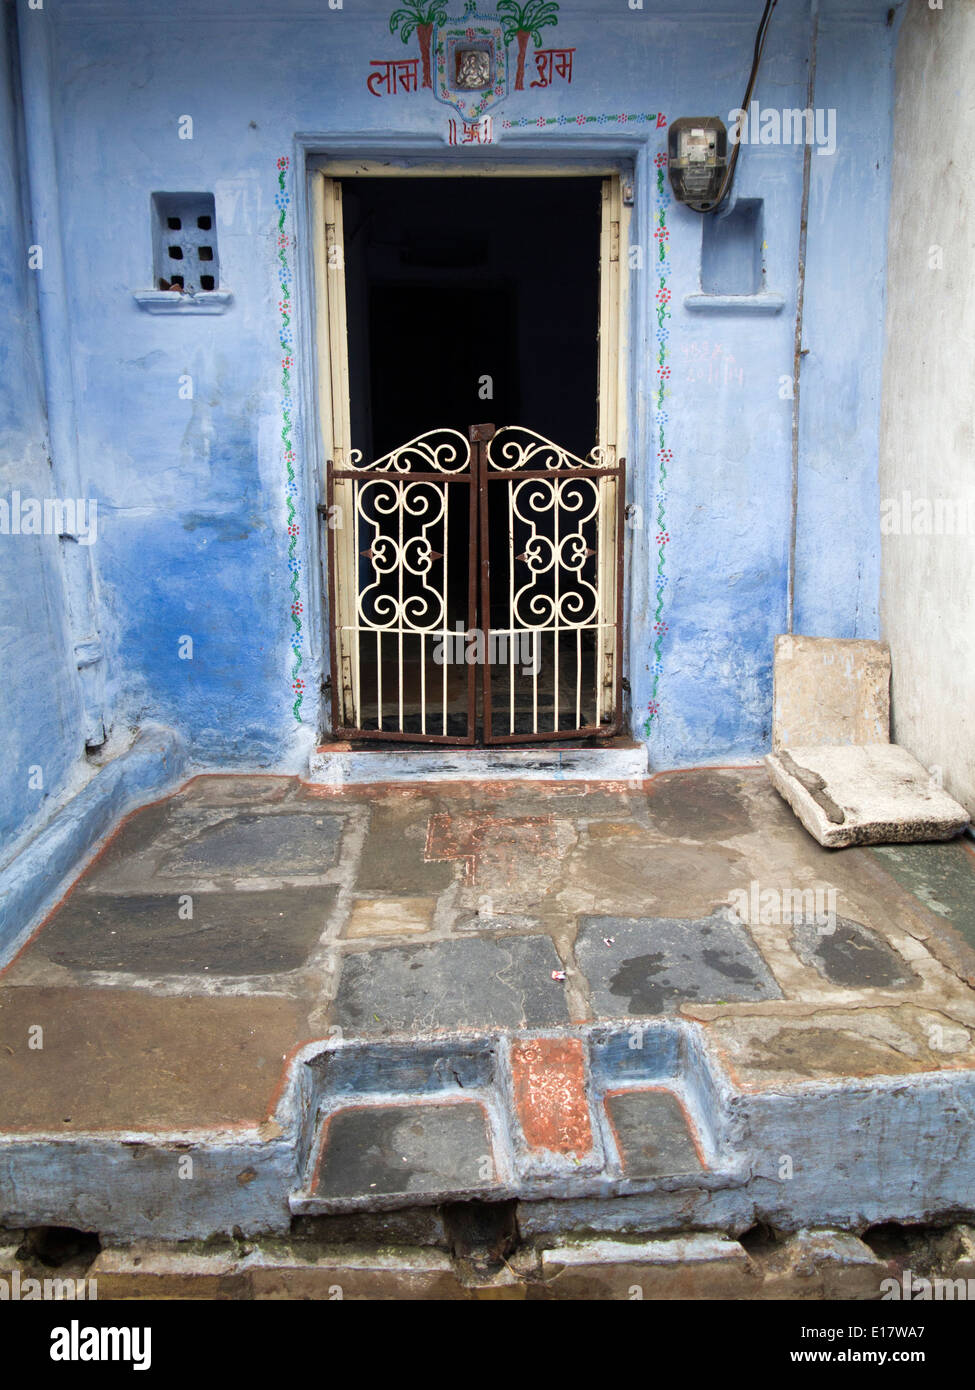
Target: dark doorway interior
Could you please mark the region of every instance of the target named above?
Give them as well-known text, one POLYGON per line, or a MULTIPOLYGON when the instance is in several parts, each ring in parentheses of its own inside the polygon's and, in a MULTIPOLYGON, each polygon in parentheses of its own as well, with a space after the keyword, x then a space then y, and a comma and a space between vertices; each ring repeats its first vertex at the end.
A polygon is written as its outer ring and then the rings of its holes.
POLYGON ((449 425, 464 432, 475 421, 524 424, 583 457, 596 442, 600 178, 485 178, 353 179, 343 183, 353 445, 373 459, 428 429, 449 425), (493 397, 482 396, 484 376, 492 378, 493 397))

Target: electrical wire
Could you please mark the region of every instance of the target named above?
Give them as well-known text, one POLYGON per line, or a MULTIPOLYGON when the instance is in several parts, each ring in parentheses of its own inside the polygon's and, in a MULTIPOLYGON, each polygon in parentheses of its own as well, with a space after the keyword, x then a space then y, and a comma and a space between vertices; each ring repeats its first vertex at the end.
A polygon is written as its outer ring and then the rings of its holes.
MULTIPOLYGON (((766 0, 765 8, 757 29, 753 52, 753 61, 744 97, 739 110, 746 113, 752 97, 772 15, 778 0, 766 0)), ((734 150, 728 162, 722 182, 714 201, 707 204, 687 204, 692 210, 702 213, 716 213, 730 191, 741 146, 741 141, 738 137, 734 143, 734 150)))

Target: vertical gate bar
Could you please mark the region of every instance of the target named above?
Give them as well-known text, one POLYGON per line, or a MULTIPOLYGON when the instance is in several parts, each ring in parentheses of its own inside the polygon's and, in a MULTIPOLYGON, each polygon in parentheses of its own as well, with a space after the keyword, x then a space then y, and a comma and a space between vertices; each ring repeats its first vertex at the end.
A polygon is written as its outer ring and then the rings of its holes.
MULTIPOLYGON (((478 533, 478 494, 480 473, 479 448, 475 446, 470 460, 468 482, 468 600, 467 627, 469 632, 477 625, 479 540, 478 533)), ((467 725, 466 736, 473 743, 476 737, 477 679, 476 668, 472 666, 466 669, 467 691, 467 725)))
MULTIPOLYGON (((488 507, 488 444, 495 432, 494 424, 483 424, 470 427, 470 438, 475 447, 480 519, 479 534, 479 564, 481 580, 481 602, 480 625, 489 635, 490 629, 490 545, 488 507)), ((484 724, 483 735, 485 744, 493 740, 490 663, 486 660, 483 664, 482 683, 483 711, 484 724)))
POLYGON ((541 633, 535 628, 532 633, 533 639, 533 669, 532 673, 533 679, 533 733, 538 734, 538 672, 540 663, 538 653, 541 633))
POLYGON ((515 482, 510 478, 507 482, 508 498, 508 559, 509 579, 508 632, 509 650, 509 733, 515 733, 515 684, 514 661, 515 619, 514 594, 515 590, 514 519, 513 497, 515 482))
POLYGON ((559 623, 560 589, 559 574, 561 559, 560 543, 559 484, 555 479, 553 492, 554 568, 554 579, 555 599, 553 613, 554 675, 553 692, 553 732, 559 732, 559 675, 560 630, 559 623))
POLYGON ((397 646, 399 731, 403 733, 403 623, 404 575, 405 561, 403 545, 404 535, 404 514, 409 484, 402 483, 399 489, 399 504, 397 509, 398 525, 399 561, 397 568, 398 578, 398 602, 399 616, 397 646))
POLYGON ((354 642, 353 677, 355 692, 355 723, 361 725, 362 721, 360 659, 361 639, 359 600, 360 600, 358 563, 360 534, 359 529, 360 485, 359 480, 353 480, 351 489, 353 506, 353 551, 355 570, 355 604, 354 608, 355 626, 351 635, 354 642))
POLYGON ((425 636, 421 632, 420 637, 420 678, 421 734, 426 735, 426 686, 425 663, 425 636))
POLYGON ((448 644, 448 611, 447 607, 449 551, 449 530, 448 526, 450 494, 449 489, 445 483, 444 506, 444 534, 443 571, 442 590, 443 596, 442 687, 442 736, 447 737, 448 719, 447 711, 448 701, 448 669, 453 653, 448 644))
POLYGON ((603 559, 601 551, 602 529, 602 513, 605 505, 609 479, 601 476, 595 483, 597 491, 597 517, 595 545, 596 549, 595 566, 597 594, 594 662, 595 704, 595 726, 599 728, 602 718, 603 696, 603 686, 602 667, 606 613, 603 580, 603 559))
POLYGON ((377 713, 378 729, 382 730, 383 726, 382 693, 382 675, 381 632, 377 629, 376 634, 377 662, 377 713))
POLYGON ((577 630, 576 655, 577 666, 576 683, 576 727, 581 727, 581 677, 582 645, 581 641, 582 629, 580 626, 577 630))

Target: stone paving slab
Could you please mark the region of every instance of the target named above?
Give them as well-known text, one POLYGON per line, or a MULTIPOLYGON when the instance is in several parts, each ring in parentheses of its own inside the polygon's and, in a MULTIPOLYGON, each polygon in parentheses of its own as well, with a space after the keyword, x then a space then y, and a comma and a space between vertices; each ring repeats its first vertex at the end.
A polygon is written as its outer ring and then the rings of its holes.
POLYGON ((283 812, 261 814, 238 813, 222 823, 202 831, 194 838, 164 857, 159 871, 171 875, 220 876, 263 876, 277 874, 320 873, 334 866, 338 855, 343 825, 342 818, 323 812, 283 812))
POLYGON ((329 1198, 457 1191, 489 1187, 495 1178, 493 1152, 485 1110, 475 1102, 346 1108, 333 1113, 327 1125, 313 1189, 316 1196, 329 1198))
POLYGON ((877 847, 871 851, 886 870, 922 902, 929 911, 944 919, 975 952, 975 844, 965 836, 951 842, 877 847))
POLYGON ((550 939, 539 935, 502 939, 474 938, 345 955, 333 1013, 334 1023, 351 1035, 488 1027, 519 1028, 569 1022, 563 985, 551 977, 563 967, 550 939))
POLYGON ((914 977, 902 958, 875 934, 858 922, 841 917, 824 924, 814 920, 803 920, 793 924, 792 941, 799 958, 815 967, 832 983, 851 987, 872 988, 893 988, 907 985, 914 977))
POLYGON ((60 966, 86 971, 114 971, 148 975, 262 975, 294 970, 304 965, 318 943, 335 901, 336 888, 326 886, 313 889, 270 890, 265 892, 211 892, 188 894, 131 894, 75 893, 45 931, 34 953, 60 966))
POLYGON ((782 994, 746 930, 721 911, 703 919, 584 917, 576 941, 576 962, 588 981, 594 1018, 636 1017, 674 1012, 682 1002, 775 999, 782 994))
POLYGON ((605 1103, 625 1175, 640 1178, 698 1172, 704 1166, 698 1152, 686 1113, 673 1091, 656 1089, 622 1091, 607 1096, 605 1103))

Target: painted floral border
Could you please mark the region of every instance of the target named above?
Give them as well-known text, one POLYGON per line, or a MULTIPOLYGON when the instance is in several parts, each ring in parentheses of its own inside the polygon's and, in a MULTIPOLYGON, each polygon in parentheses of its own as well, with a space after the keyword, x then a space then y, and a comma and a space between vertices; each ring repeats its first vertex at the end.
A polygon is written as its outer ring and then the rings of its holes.
POLYGON ((669 393, 670 368, 668 346, 671 293, 670 286, 669 233, 667 214, 671 199, 666 173, 667 155, 662 152, 655 155, 656 183, 654 234, 656 249, 654 269, 657 283, 655 295, 655 333, 657 386, 654 402, 654 423, 656 434, 658 471, 655 510, 657 561, 654 583, 655 595, 652 653, 652 687, 644 727, 644 735, 649 738, 654 720, 660 715, 661 706, 658 696, 660 681, 663 672, 662 647, 670 625, 663 619, 664 596, 668 581, 666 571, 666 548, 671 540, 666 521, 666 491, 668 467, 673 461, 673 453, 668 445, 667 430, 669 419, 664 403, 669 393))
POLYGON ((274 199, 278 210, 276 234, 280 296, 278 307, 280 316, 278 338, 281 353, 281 425, 280 434, 287 480, 286 485, 289 585, 291 594, 290 617, 293 628, 290 640, 293 657, 290 680, 293 697, 292 711, 296 722, 302 723, 301 709, 306 685, 300 674, 303 664, 303 606, 300 595, 301 560, 299 552, 300 527, 297 521, 297 483, 295 467, 296 455, 293 437, 294 421, 294 404, 292 390, 294 363, 292 324, 292 288, 293 276, 289 256, 292 239, 287 229, 288 213, 291 197, 288 187, 290 157, 282 155, 277 160, 278 191, 274 199))
POLYGON ((594 115, 581 114, 574 116, 562 114, 554 116, 523 117, 512 119, 503 119, 501 123, 502 129, 513 129, 534 127, 563 126, 595 124, 604 125, 611 123, 620 124, 652 122, 660 126, 665 122, 662 113, 615 113, 594 115))

